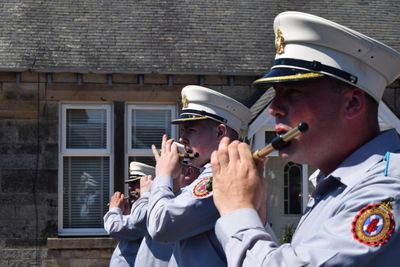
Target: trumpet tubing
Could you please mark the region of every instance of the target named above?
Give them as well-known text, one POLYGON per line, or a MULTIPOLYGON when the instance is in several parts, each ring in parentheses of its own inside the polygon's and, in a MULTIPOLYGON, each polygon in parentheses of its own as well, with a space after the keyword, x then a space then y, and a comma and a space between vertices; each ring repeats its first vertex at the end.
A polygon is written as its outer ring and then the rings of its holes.
POLYGON ((252 155, 254 159, 261 159, 265 157, 269 154, 274 150, 278 150, 286 146, 289 142, 300 134, 308 130, 308 124, 303 122, 296 127, 292 129, 286 133, 282 135, 275 137, 270 144, 258 150, 254 151, 252 155))
MULTIPOLYGON (((298 124, 298 126, 292 129, 286 133, 282 135, 275 137, 270 144, 260 149, 253 152, 252 156, 254 160, 258 160, 264 158, 274 150, 278 150, 288 145, 290 141, 300 134, 308 130, 308 124, 303 122, 302 122, 298 124)), ((211 177, 208 182, 206 186, 206 187, 208 191, 212 191, 212 181, 213 181, 212 177, 211 177)))
POLYGON ((182 144, 177 142, 174 142, 178 149, 178 153, 181 158, 184 158, 193 159, 199 156, 199 154, 198 153, 188 152, 186 150, 185 145, 182 144))

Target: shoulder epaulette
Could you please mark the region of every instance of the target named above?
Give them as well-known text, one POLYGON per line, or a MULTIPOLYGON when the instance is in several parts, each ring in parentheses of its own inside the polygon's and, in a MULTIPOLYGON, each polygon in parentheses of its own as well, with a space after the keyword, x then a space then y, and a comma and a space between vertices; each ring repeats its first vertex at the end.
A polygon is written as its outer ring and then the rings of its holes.
POLYGON ((387 152, 385 155, 386 166, 385 167, 384 174, 385 176, 396 177, 400 177, 400 153, 395 153, 387 152))

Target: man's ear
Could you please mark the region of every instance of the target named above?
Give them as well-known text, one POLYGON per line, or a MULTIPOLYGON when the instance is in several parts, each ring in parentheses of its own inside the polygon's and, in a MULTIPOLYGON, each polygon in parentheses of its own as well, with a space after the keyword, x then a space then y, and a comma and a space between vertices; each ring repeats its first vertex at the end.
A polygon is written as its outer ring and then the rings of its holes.
POLYGON ((217 137, 220 141, 223 137, 227 136, 228 132, 227 126, 224 124, 220 124, 216 127, 217 133, 217 137))
POLYGON ((345 101, 344 102, 344 113, 347 119, 354 119, 358 117, 365 109, 367 105, 366 104, 366 93, 360 89, 355 87, 348 89, 347 91, 343 92, 345 101))

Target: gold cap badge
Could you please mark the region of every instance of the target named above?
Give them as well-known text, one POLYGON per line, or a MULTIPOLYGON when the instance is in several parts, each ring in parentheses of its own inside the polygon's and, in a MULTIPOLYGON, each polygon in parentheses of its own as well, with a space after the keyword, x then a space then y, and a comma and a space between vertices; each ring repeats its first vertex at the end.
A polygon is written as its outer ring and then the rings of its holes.
POLYGON ((182 106, 183 108, 187 108, 189 103, 189 102, 186 96, 183 96, 182 101, 182 106))
POLYGON ((279 54, 279 55, 284 53, 284 52, 285 42, 284 44, 285 39, 284 39, 282 31, 279 28, 277 31, 275 42, 276 53, 279 54))

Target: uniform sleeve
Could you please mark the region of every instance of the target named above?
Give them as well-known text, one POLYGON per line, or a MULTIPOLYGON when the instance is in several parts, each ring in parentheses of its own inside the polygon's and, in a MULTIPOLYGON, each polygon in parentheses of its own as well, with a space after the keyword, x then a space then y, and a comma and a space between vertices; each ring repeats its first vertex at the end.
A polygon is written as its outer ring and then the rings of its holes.
POLYGON ((146 220, 148 201, 148 195, 145 194, 133 203, 131 210, 131 213, 128 215, 123 215, 121 208, 111 208, 104 216, 104 227, 108 234, 112 237, 117 239, 130 240, 135 240, 143 238, 146 232, 146 220))
MULTIPOLYGON (((240 209, 224 215, 217 222, 215 232, 226 254, 229 266, 254 267, 258 266, 279 267, 285 266, 289 267, 306 266, 367 266, 372 261, 379 262, 384 266, 397 266, 389 263, 388 257, 381 256, 391 251, 399 249, 400 245, 395 241, 399 231, 400 218, 396 218, 399 203, 400 193, 399 183, 389 178, 389 182, 379 184, 369 181, 359 185, 348 192, 341 203, 332 209, 318 210, 313 214, 309 214, 302 226, 302 230, 297 229, 295 234, 297 239, 295 243, 279 245, 273 240, 273 234, 270 229, 264 229, 255 209, 240 209), (363 244, 353 236, 352 223, 358 219, 357 214, 368 214, 361 210, 372 203, 379 203, 385 200, 388 196, 393 197, 394 231, 385 243, 376 246, 363 244), (321 217, 322 212, 330 212, 329 216, 321 217), (309 225, 312 221, 317 222, 318 226, 309 225)), ((358 231, 365 231, 361 226, 358 231)))
POLYGON ((201 198, 195 197, 192 193, 192 189, 195 184, 199 182, 200 177, 190 185, 183 189, 179 195, 175 196, 172 190, 172 181, 171 177, 156 177, 153 183, 149 200, 148 217, 147 227, 149 233, 154 240, 161 242, 175 242, 201 233, 214 228, 216 220, 219 216, 214 204, 211 192, 208 196, 201 198))

